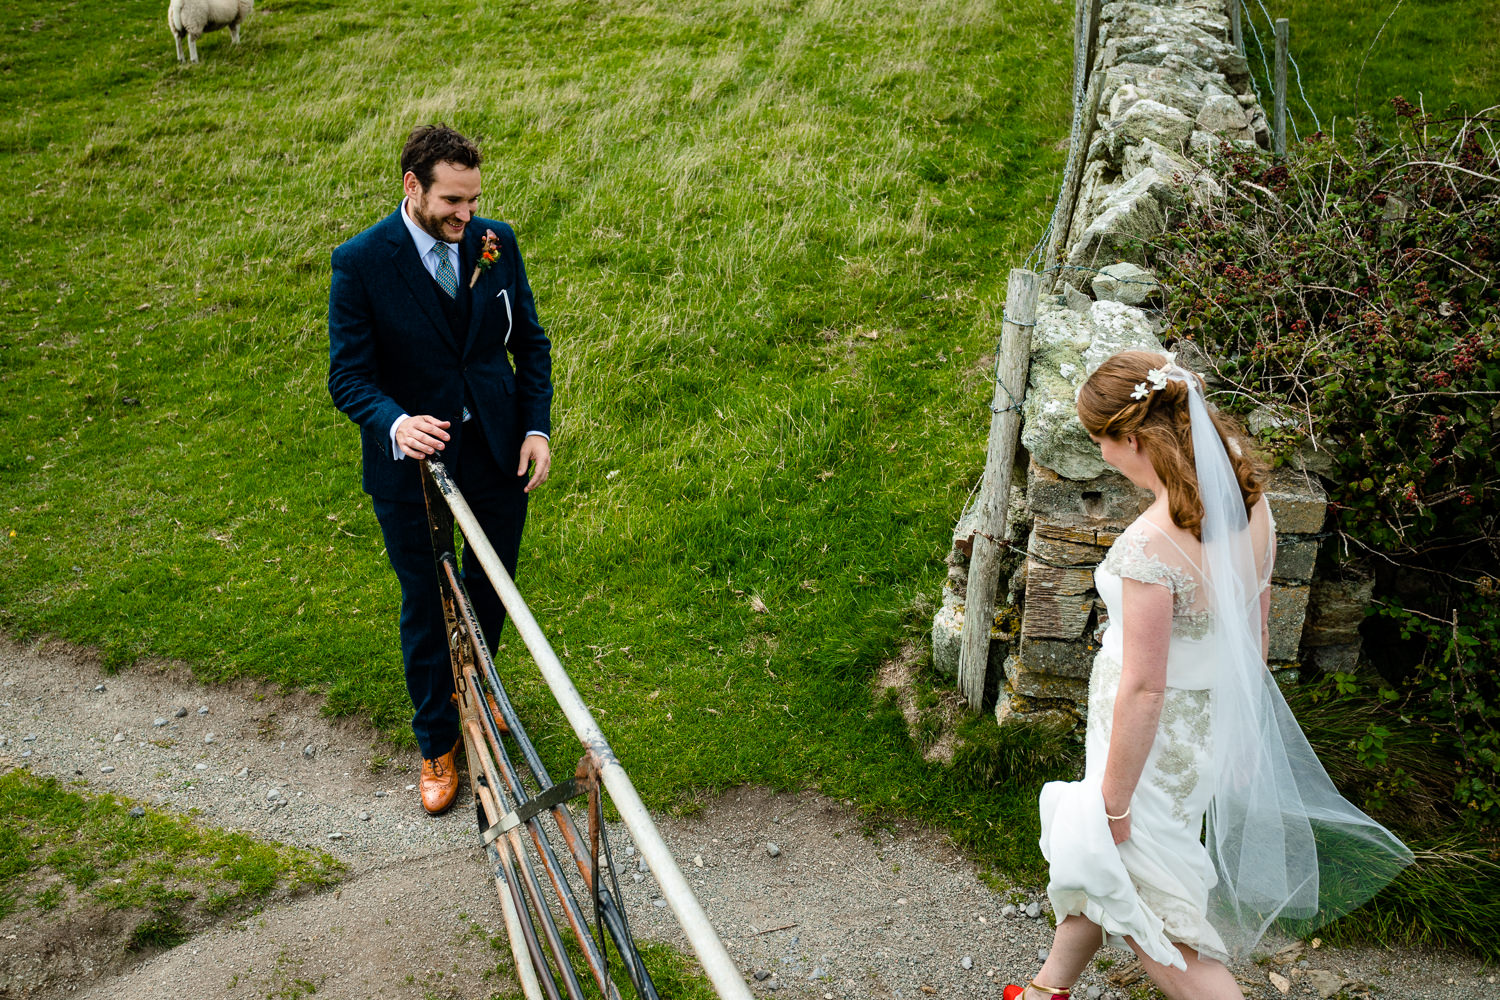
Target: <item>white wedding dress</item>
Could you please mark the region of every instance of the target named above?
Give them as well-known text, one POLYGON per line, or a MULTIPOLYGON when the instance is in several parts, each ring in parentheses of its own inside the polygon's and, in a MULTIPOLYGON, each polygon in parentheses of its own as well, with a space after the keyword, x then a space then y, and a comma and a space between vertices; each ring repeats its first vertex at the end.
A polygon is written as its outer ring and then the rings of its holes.
MULTIPOLYGON (((1217 659, 1210 654, 1214 612, 1202 568, 1202 546, 1190 537, 1181 545, 1160 527, 1141 516, 1120 535, 1094 573, 1095 585, 1106 606, 1108 622, 1090 677, 1085 777, 1079 782, 1051 782, 1043 788, 1040 799, 1042 852, 1050 863, 1049 895, 1057 920, 1079 913, 1101 926, 1110 944, 1124 948, 1127 935, 1156 962, 1185 968, 1174 942, 1186 944, 1205 957, 1226 962, 1230 950, 1208 919, 1209 895, 1218 878, 1202 840, 1204 817, 1213 793, 1212 690, 1217 659), (1173 619, 1166 671, 1166 690, 1156 736, 1130 804, 1131 836, 1116 847, 1105 816, 1101 785, 1109 749, 1115 700, 1122 672, 1124 577, 1167 588, 1172 594, 1173 619)), ((1264 498, 1253 509, 1248 526, 1260 593, 1268 586, 1275 553, 1275 528, 1264 498)))

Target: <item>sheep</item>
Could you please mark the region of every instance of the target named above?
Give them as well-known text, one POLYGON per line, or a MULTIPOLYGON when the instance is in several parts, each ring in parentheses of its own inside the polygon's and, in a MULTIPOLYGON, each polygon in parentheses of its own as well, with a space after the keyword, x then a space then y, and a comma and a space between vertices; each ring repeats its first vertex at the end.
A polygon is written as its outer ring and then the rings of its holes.
POLYGON ((178 61, 183 62, 182 39, 186 37, 191 63, 199 62, 195 43, 204 33, 228 27, 233 44, 239 44, 239 25, 253 10, 253 0, 170 0, 167 18, 169 28, 174 36, 178 61))

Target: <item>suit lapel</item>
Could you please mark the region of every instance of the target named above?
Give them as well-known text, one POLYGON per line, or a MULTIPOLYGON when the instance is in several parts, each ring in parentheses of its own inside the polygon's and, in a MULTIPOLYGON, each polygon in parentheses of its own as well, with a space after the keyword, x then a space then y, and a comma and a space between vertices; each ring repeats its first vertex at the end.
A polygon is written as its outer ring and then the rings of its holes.
POLYGON ((385 236, 392 246, 392 265, 407 286, 413 298, 440 338, 452 350, 457 351, 457 346, 437 298, 437 287, 420 260, 415 245, 400 216, 400 207, 388 218, 385 236))
POLYGON ((460 283, 461 293, 470 295, 470 318, 464 348, 465 355, 473 347, 489 301, 488 289, 490 270, 481 272, 472 289, 468 284, 478 260, 482 237, 482 228, 476 220, 471 220, 461 245, 461 264, 460 283))

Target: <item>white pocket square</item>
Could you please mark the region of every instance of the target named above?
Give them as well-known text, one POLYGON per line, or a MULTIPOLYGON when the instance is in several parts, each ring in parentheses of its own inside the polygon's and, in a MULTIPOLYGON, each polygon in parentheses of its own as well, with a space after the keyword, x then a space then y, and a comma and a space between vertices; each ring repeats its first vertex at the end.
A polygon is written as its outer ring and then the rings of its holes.
POLYGON ((507 331, 503 343, 507 344, 513 327, 513 320, 507 290, 502 288, 495 297, 503 299, 507 316, 507 331))

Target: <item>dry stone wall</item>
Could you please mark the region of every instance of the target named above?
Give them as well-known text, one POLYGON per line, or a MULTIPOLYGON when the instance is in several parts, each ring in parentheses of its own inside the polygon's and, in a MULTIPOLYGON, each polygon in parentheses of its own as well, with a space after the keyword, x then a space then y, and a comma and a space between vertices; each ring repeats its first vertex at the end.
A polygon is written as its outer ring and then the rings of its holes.
MULTIPOLYGON (((1245 58, 1229 41, 1229 19, 1223 0, 1151 3, 1131 0, 1103 5, 1089 50, 1096 54, 1080 89, 1082 127, 1074 135, 1076 185, 1067 178, 1055 218, 1067 224, 1053 245, 1059 279, 1038 305, 1021 442, 1026 468, 1010 498, 1006 557, 1002 561, 991 640, 989 691, 1001 722, 1022 716, 1078 719, 1086 709, 1088 679, 1107 616, 1093 584, 1093 570, 1110 544, 1152 499, 1105 465, 1074 415, 1076 389, 1101 361, 1129 347, 1162 351, 1163 318, 1153 307, 1160 285, 1144 265, 1143 245, 1163 233, 1170 210, 1187 199, 1210 199, 1223 193, 1204 168, 1227 143, 1270 147, 1270 127, 1251 87, 1245 58)), ((1315 475, 1288 467, 1273 474, 1268 497, 1278 528, 1278 555, 1273 575, 1270 661, 1288 678, 1309 658, 1325 666, 1348 665, 1358 656, 1358 625, 1368 590, 1360 585, 1314 580, 1327 499, 1315 475)), ((956 526, 949 575, 931 632, 937 669, 956 676, 974 513, 971 505, 956 526)), ((1212 369, 1186 345, 1178 359, 1201 373, 1212 369)))

